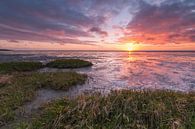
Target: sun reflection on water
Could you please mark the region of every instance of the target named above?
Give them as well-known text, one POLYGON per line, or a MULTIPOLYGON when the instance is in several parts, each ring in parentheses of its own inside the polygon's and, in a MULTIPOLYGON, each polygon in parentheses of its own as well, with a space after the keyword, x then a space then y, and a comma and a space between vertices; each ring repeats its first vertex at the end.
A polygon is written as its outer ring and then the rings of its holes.
POLYGON ((128 55, 127 60, 131 62, 135 61, 136 60, 135 56, 132 56, 133 51, 132 53, 132 51, 128 51, 128 55))

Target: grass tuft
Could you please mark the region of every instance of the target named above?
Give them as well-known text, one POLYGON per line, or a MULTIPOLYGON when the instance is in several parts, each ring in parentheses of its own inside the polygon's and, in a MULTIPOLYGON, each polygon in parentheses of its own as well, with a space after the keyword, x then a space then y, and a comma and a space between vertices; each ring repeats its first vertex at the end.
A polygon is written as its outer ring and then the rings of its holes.
POLYGON ((43 66, 41 62, 3 62, 5 63, 0 63, 0 73, 4 73, 17 72, 21 72, 32 71, 42 68, 43 66))
POLYGON ((75 72, 61 72, 57 73, 24 73, 17 75, 12 75, 15 76, 11 82, 11 84, 7 84, 6 86, 0 88, 0 127, 4 125, 8 122, 14 119, 15 114, 15 110, 26 102, 32 100, 35 95, 37 89, 42 88, 49 88, 59 90, 57 89, 67 90, 72 86, 79 84, 83 84, 87 78, 87 76, 85 75, 79 74, 75 72))
POLYGON ((92 66, 92 63, 84 60, 76 59, 58 59, 60 60, 55 60, 50 62, 46 64, 47 67, 56 68, 78 68, 92 66))
POLYGON ((31 123, 31 128, 34 129, 55 129, 53 128, 62 129, 68 128, 81 129, 112 129, 116 128, 123 129, 183 129, 194 129, 195 117, 195 93, 184 93, 168 91, 120 91, 118 92, 114 92, 106 96, 102 96, 99 94, 89 95, 85 95, 81 96, 76 99, 72 100, 66 99, 59 100, 44 106, 42 109, 42 114, 31 123))

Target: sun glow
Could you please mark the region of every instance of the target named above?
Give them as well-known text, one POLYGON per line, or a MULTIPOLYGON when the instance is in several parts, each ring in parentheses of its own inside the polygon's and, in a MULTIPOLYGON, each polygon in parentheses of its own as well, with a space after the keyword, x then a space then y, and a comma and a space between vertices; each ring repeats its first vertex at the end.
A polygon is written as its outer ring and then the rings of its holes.
POLYGON ((127 50, 129 51, 133 51, 134 49, 134 44, 130 43, 129 43, 125 46, 127 46, 127 50))

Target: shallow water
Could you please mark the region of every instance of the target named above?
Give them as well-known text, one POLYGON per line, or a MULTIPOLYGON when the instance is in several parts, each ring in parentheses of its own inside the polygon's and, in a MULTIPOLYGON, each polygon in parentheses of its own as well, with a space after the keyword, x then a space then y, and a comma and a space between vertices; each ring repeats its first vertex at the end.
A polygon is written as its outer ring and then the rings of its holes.
MULTIPOLYGON (((89 79, 87 83, 82 86, 78 86, 74 91, 75 93, 79 92, 88 91, 94 91, 109 92, 110 90, 123 89, 143 89, 147 88, 154 89, 166 89, 180 91, 190 91, 195 90, 195 52, 87 52, 79 51, 81 52, 69 51, 13 51, 9 52, 0 52, 0 61, 26 60, 36 60, 46 62, 53 59, 60 58, 78 58, 87 60, 92 62, 94 65, 90 68, 74 69, 81 73, 85 73, 89 75, 89 79)), ((41 72, 50 71, 60 71, 56 69, 52 69, 47 68, 40 70, 41 72)))

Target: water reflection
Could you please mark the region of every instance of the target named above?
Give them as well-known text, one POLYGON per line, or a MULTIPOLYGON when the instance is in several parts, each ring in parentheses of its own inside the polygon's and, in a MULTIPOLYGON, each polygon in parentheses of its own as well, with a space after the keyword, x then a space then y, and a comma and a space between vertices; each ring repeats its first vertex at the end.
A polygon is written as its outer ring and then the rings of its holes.
POLYGON ((130 51, 128 53, 128 58, 126 59, 130 62, 132 62, 136 60, 136 57, 132 55, 134 53, 130 51))

